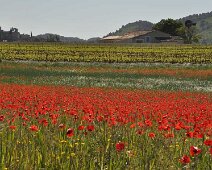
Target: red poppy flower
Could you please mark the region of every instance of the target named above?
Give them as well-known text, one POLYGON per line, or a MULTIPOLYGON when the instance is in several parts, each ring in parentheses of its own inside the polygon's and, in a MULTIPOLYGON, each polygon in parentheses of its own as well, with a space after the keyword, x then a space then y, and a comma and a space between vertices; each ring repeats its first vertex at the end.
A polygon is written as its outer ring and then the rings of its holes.
POLYGON ((174 134, 172 133, 168 133, 163 135, 167 138, 173 138, 174 136, 174 134))
POLYGON ((146 120, 145 121, 146 126, 147 126, 151 127, 152 125, 152 121, 148 119, 146 120))
POLYGON ((187 132, 186 135, 187 137, 192 138, 194 137, 194 132, 187 132))
POLYGON ((82 125, 81 124, 78 128, 78 130, 84 130, 85 127, 82 125))
POLYGON ((149 133, 149 135, 147 135, 151 138, 154 138, 156 136, 155 133, 149 133))
POLYGON ((35 125, 31 125, 29 128, 30 130, 35 132, 39 130, 39 128, 35 125))
POLYGON ((137 125, 142 128, 144 126, 142 122, 138 122, 137 125))
POLYGON ((186 130, 188 130, 192 128, 193 127, 189 126, 184 125, 182 128, 186 130))
POLYGON ((103 116, 98 116, 97 119, 98 122, 100 122, 104 120, 103 116))
POLYGON ((191 146, 190 149, 190 155, 193 156, 197 155, 201 153, 201 149, 197 148, 199 147, 191 146))
POLYGON ((16 128, 16 126, 12 125, 8 127, 12 130, 15 130, 16 128))
POLYGON ((136 126, 135 122, 134 124, 132 124, 131 123, 130 128, 135 128, 136 126))
POLYGON ((52 121, 52 124, 55 124, 53 125, 57 124, 57 119, 52 119, 51 123, 52 121))
POLYGON ((0 121, 4 121, 5 117, 2 115, 0 115, 0 121))
POLYGON ((137 134, 140 135, 144 134, 144 131, 142 130, 137 130, 137 134))
POLYGON ((163 124, 159 126, 158 129, 158 130, 162 131, 161 130, 167 131, 170 130, 170 126, 165 124, 163 124))
POLYGON ((177 123, 175 126, 176 131, 177 130, 181 130, 181 126, 180 123, 177 123))
POLYGON ((65 129, 65 124, 60 124, 58 127, 61 129, 65 129))
POLYGON ((204 144, 207 146, 212 146, 212 140, 210 139, 208 139, 204 141, 204 144))
POLYGON ((199 133, 194 133, 194 137, 197 138, 201 139, 201 137, 202 139, 204 135, 199 133))
POLYGON ((66 137, 72 137, 74 134, 74 130, 71 128, 70 127, 67 131, 66 135, 68 136, 66 137))
POLYGON ((94 129, 95 129, 93 125, 88 125, 87 128, 88 131, 94 131, 94 129))
POLYGON ((124 142, 120 142, 116 143, 116 150, 119 152, 123 150, 124 150, 125 146, 124 142))
POLYGON ((180 162, 183 164, 187 164, 191 162, 189 161, 191 161, 189 156, 185 155, 180 159, 180 162))
POLYGON ((44 126, 48 126, 48 121, 46 119, 42 119, 38 122, 44 126))

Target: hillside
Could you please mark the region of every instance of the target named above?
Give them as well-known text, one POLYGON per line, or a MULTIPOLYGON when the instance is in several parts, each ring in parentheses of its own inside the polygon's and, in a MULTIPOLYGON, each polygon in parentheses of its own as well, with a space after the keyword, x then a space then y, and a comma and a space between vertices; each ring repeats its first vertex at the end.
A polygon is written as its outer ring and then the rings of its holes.
MULTIPOLYGON (((201 39, 201 43, 203 43, 212 44, 212 12, 207 12, 209 13, 196 14, 187 16, 183 18, 177 19, 180 20, 184 23, 188 19, 193 21, 197 23, 197 27, 199 31, 202 38, 201 39)), ((154 25, 153 23, 146 21, 140 21, 142 20, 127 24, 123 26, 119 29, 114 32, 108 34, 107 36, 110 35, 122 35, 126 33, 131 32, 147 30, 151 30, 153 25, 154 25)))
POLYGON ((181 20, 183 22, 184 22, 189 19, 189 20, 193 20, 192 21, 197 23, 197 27, 200 32, 200 34, 202 38, 201 42, 204 43, 208 43, 212 44, 212 12, 207 12, 209 13, 196 14, 192 15, 182 18, 178 19, 181 20))
POLYGON ((46 34, 42 34, 40 35, 34 36, 34 39, 37 41, 57 42, 59 41, 60 42, 77 43, 79 43, 84 42, 86 41, 77 37, 66 37, 55 34, 47 33, 46 34))
POLYGON ((65 37, 60 35, 48 33, 44 34, 41 34, 33 37, 35 41, 53 42, 58 42, 73 43, 96 43, 100 40, 98 39, 102 39, 99 37, 94 37, 87 40, 81 39, 77 37, 65 37))
POLYGON ((147 30, 151 30, 153 25, 153 23, 146 21, 142 21, 141 20, 131 23, 129 23, 125 25, 124 25, 119 29, 114 32, 107 34, 110 35, 121 35, 125 34, 129 32, 142 31, 147 30))

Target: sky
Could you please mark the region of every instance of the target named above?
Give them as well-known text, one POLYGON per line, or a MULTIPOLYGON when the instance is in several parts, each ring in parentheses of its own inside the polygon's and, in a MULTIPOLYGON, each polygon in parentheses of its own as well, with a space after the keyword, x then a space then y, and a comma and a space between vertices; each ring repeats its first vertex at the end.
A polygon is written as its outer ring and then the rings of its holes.
POLYGON ((101 37, 120 28, 123 25, 140 20, 148 21, 156 23, 163 19, 171 18, 176 19, 184 17, 189 15, 203 13, 212 11, 212 0, 0 0, 0 25, 3 30, 8 30, 12 27, 18 28, 21 33, 30 34, 31 32, 35 35, 46 33, 53 33, 69 37, 77 37, 85 39, 96 37, 101 37))

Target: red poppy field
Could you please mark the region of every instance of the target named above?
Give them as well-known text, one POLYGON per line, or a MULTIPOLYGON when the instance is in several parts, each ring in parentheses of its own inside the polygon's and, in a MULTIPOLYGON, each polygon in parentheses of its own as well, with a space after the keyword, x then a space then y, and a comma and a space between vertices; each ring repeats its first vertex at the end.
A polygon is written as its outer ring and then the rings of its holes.
POLYGON ((211 161, 212 149, 212 97, 211 93, 173 91, 157 90, 142 90, 102 88, 61 86, 57 86, 4 84, 0 83, 0 149, 1 153, 0 162, 1 169, 37 169, 41 168, 48 169, 137 169, 212 169, 211 161))
POLYGON ((196 170, 212 170, 212 56, 212 45, 183 45, 123 44, 77 44, 55 43, 0 43, 0 52, 0 170, 142 170, 177 170, 181 169, 196 170))

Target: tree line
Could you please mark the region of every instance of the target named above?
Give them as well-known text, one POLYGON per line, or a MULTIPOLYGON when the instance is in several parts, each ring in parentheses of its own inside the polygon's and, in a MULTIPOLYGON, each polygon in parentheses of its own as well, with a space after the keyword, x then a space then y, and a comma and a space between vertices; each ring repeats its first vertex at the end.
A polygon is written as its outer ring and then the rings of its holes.
POLYGON ((185 44, 199 43, 200 38, 201 38, 199 34, 197 33, 199 32, 195 24, 194 23, 193 25, 191 20, 186 20, 191 23, 190 24, 189 26, 186 26, 186 24, 178 20, 170 19, 171 18, 167 19, 163 19, 159 22, 154 25, 153 28, 154 30, 158 30, 169 34, 172 36, 179 36, 183 38, 185 44))

